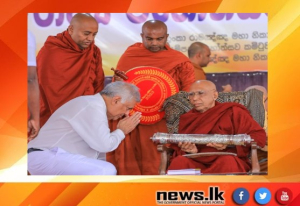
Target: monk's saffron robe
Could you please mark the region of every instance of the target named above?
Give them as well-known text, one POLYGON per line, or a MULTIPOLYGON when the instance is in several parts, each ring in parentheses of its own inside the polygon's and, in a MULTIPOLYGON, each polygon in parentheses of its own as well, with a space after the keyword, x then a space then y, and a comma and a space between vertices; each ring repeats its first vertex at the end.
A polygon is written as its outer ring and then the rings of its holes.
MULTIPOLYGON (((179 133, 184 134, 249 134, 253 140, 257 142, 258 146, 263 147, 266 143, 266 134, 264 130, 252 117, 246 107, 237 103, 220 103, 216 102, 216 105, 202 114, 194 109, 185 114, 181 115, 179 125, 179 133)), ((205 152, 229 152, 236 153, 238 156, 217 156, 219 155, 200 157, 191 159, 181 156, 186 152, 181 151, 179 147, 172 145, 175 150, 169 169, 201 168, 202 173, 216 173, 239 172, 246 172, 252 168, 248 159, 251 148, 250 144, 245 146, 228 146, 223 150, 218 150, 212 147, 209 147, 205 145, 197 145, 198 153, 205 152)))
POLYGON ((100 49, 93 42, 87 49, 80 49, 78 45, 73 40, 67 30, 54 36, 49 36, 44 45, 39 52, 37 58, 37 71, 39 83, 40 95, 40 126, 43 126, 54 111, 68 101, 79 96, 86 95, 92 95, 98 93, 103 89, 104 81, 104 74, 102 66, 102 62, 100 49))
MULTIPOLYGON (((159 132, 167 133, 166 121, 163 119, 155 124, 145 125, 140 124, 128 135, 125 138, 116 150, 108 154, 107 155, 107 160, 114 164, 116 167, 119 175, 158 175, 158 169, 160 161, 160 154, 157 150, 157 145, 150 140, 154 133, 159 132)), ((188 58, 180 52, 172 49, 166 45, 165 50, 157 52, 152 52, 146 49, 142 43, 136 43, 127 49, 118 62, 117 69, 125 72, 135 67, 144 66, 151 66, 160 68, 170 74, 176 82, 180 90, 188 91, 190 86, 195 80, 194 67, 188 58)), ((116 121, 111 124, 111 130, 116 129, 116 121)))

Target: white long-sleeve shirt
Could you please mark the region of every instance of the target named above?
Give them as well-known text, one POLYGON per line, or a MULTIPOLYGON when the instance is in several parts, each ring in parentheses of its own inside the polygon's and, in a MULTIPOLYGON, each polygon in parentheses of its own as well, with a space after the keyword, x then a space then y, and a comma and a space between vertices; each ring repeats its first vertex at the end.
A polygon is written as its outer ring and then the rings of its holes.
POLYGON ((100 94, 96 94, 92 95, 78 97, 66 103, 54 112, 45 124, 41 129, 37 137, 28 143, 28 148, 39 148, 44 150, 55 147, 59 147, 70 153, 79 154, 92 158, 98 158, 99 153, 104 153, 115 150, 125 137, 124 133, 119 128, 111 133, 108 125, 106 104, 100 94))

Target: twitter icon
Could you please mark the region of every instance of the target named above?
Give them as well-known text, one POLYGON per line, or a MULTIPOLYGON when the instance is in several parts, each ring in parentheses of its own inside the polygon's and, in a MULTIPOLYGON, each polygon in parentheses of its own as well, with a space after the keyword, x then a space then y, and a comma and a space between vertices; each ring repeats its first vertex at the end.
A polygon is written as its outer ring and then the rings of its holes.
POLYGON ((259 193, 260 198, 258 199, 262 199, 261 200, 266 198, 267 194, 265 191, 263 194, 259 193))
POLYGON ((259 204, 263 205, 268 203, 271 199, 271 192, 266 188, 258 188, 260 189, 256 190, 255 195, 254 194, 256 202, 259 204))

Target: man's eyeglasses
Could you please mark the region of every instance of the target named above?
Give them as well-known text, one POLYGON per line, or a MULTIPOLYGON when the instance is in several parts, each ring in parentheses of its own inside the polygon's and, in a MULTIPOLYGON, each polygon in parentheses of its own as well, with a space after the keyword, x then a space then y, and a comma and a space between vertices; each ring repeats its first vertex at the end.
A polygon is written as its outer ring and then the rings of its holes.
POLYGON ((211 89, 213 90, 208 90, 206 91, 202 90, 193 92, 189 92, 188 95, 189 98, 194 97, 196 95, 200 96, 198 97, 203 97, 210 91, 215 91, 215 89, 211 89))

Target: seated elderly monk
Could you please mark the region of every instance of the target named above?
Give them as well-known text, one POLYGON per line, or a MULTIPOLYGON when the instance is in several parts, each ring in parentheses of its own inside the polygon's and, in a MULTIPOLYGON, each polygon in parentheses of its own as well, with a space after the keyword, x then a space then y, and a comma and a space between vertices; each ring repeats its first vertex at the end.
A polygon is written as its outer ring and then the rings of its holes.
MULTIPOLYGON (((242 104, 228 102, 226 103, 219 103, 215 101, 218 96, 215 85, 211 81, 201 80, 191 84, 189 95, 189 99, 194 108, 187 113, 181 115, 179 125, 179 133, 184 134, 249 134, 253 140, 257 142, 258 146, 264 147, 266 140, 266 133, 252 117, 246 108, 242 104)), ((231 146, 214 143, 209 143, 206 145, 197 145, 190 143, 180 143, 177 145, 171 145, 175 150, 170 165, 168 169, 173 169, 200 168, 203 173, 217 173, 240 172, 246 172, 250 170, 251 166, 248 157, 250 150, 250 145, 244 146, 231 146), (217 151, 237 153, 237 156, 221 155, 208 156, 191 159, 181 156, 188 153, 219 152, 217 151)))
POLYGON ((135 85, 123 82, 115 82, 107 85, 101 92, 94 95, 81 96, 69 101, 55 111, 40 131, 37 137, 28 143, 28 171, 33 175, 116 175, 116 168, 112 164, 100 159, 102 154, 108 152, 115 150, 128 133, 132 131, 140 121, 141 115, 138 111, 130 117, 129 114, 130 111, 140 99, 140 93, 135 85), (115 130, 111 132, 108 126, 108 120, 116 120, 125 116, 119 121, 115 130))

